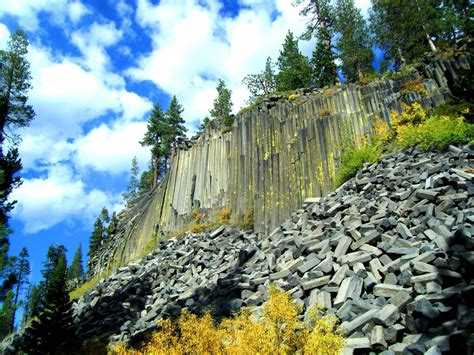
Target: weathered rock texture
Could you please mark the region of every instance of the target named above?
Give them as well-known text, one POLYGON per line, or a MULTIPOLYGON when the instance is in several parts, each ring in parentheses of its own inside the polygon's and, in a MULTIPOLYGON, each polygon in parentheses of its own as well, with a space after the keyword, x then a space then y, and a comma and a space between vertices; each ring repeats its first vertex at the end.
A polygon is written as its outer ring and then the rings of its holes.
POLYGON ((421 80, 426 90, 426 96, 404 90, 404 83, 411 80, 417 80, 418 74, 391 80, 377 80, 365 86, 351 84, 317 91, 298 91, 290 100, 282 96, 272 97, 251 110, 237 116, 231 132, 210 136, 204 136, 179 150, 166 177, 159 187, 127 213, 121 224, 119 232, 109 245, 103 248, 91 262, 92 274, 98 274, 105 269, 125 264, 140 257, 147 246, 156 242, 156 236, 162 233, 184 230, 190 221, 193 209, 203 211, 212 218, 223 208, 231 209, 233 215, 242 214, 253 208, 256 231, 266 235, 291 215, 291 211, 301 207, 305 197, 326 196, 332 189, 337 169, 336 160, 344 143, 359 140, 371 131, 373 121, 377 116, 388 121, 392 110, 402 111, 402 102, 410 103, 416 101, 428 108, 443 102, 449 94, 448 83, 457 81, 457 71, 469 65, 466 59, 455 58, 448 61, 434 61, 419 71, 427 77, 421 80))
POLYGON ((316 305, 327 308, 341 318, 348 337, 346 351, 350 353, 355 349, 382 351, 387 349, 400 353, 406 350, 435 353, 449 351, 472 352, 474 323, 474 238, 474 176, 472 172, 474 153, 472 147, 452 148, 446 153, 420 153, 416 151, 390 154, 371 166, 367 165, 357 176, 318 202, 308 203, 267 237, 221 228, 209 234, 192 234, 165 242, 160 242, 154 251, 141 260, 119 269, 88 292, 74 304, 77 335, 85 340, 97 337, 105 341, 128 341, 154 328, 159 318, 177 315, 185 308, 198 312, 209 306, 217 317, 247 306, 256 306, 256 313, 268 296, 268 286, 272 282, 290 294, 299 305, 309 308, 316 305))

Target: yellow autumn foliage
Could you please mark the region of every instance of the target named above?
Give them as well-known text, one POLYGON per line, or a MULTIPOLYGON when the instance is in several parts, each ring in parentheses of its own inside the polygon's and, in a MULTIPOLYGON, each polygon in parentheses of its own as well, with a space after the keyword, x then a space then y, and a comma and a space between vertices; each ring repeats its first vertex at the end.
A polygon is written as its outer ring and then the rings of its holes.
POLYGON ((294 303, 289 295, 271 286, 269 299, 263 306, 263 317, 256 319, 248 309, 244 309, 235 316, 224 319, 218 325, 213 319, 209 312, 200 317, 185 311, 175 324, 170 320, 163 320, 158 323, 158 330, 151 334, 150 338, 138 349, 128 348, 121 344, 109 346, 109 354, 122 355, 150 354, 154 355, 169 354, 230 354, 234 355, 267 354, 338 354, 344 346, 344 339, 338 326, 338 319, 334 315, 326 314, 317 308, 310 312, 308 321, 304 322, 299 319, 300 311, 294 303))

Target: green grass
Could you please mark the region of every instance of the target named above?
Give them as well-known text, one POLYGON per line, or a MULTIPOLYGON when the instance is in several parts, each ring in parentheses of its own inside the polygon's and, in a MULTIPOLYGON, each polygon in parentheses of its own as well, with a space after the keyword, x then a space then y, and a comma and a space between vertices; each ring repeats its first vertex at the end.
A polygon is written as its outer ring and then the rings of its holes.
POLYGON ((111 274, 110 271, 105 271, 98 275, 87 281, 79 287, 69 293, 70 300, 74 300, 79 298, 85 294, 88 290, 97 285, 102 278, 106 278, 107 277, 111 274))
POLYGON ((363 167, 364 163, 374 163, 382 155, 382 151, 379 145, 376 144, 372 145, 369 143, 367 143, 362 146, 363 147, 357 148, 353 146, 348 148, 343 151, 337 177, 336 179, 335 186, 336 188, 340 186, 347 181, 355 176, 359 170, 363 167))

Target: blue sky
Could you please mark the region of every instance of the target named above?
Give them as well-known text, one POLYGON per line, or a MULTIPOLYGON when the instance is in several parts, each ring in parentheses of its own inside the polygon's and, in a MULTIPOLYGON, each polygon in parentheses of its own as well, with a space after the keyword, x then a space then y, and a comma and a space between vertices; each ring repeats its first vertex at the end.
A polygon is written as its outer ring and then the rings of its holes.
MULTIPOLYGON (((0 11, 0 48, 4 48, 10 33, 21 27, 28 33, 31 46, 29 55, 33 87, 29 96, 37 116, 30 126, 20 131, 22 138, 20 153, 24 168, 22 172, 23 185, 12 194, 18 202, 12 216, 11 255, 16 254, 26 245, 31 257, 33 281, 38 282, 48 246, 59 242, 67 247, 69 262, 80 242, 86 255, 92 223, 104 205, 116 211, 122 207, 121 194, 128 183, 131 160, 136 155, 142 169, 146 168, 150 153, 138 143, 146 130, 146 121, 153 103, 158 102, 166 108, 173 93, 185 107, 184 116, 188 128, 192 133, 211 108, 218 78, 223 78, 232 90, 235 112, 243 106, 249 94, 241 82, 245 74, 261 72, 268 55, 275 60, 288 29, 299 35, 306 26, 289 0, 162 0, 2 0, 0 11)), ((309 56, 314 46, 313 42, 300 42, 301 51, 309 56)), ((355 1, 366 12, 370 0, 355 1)))

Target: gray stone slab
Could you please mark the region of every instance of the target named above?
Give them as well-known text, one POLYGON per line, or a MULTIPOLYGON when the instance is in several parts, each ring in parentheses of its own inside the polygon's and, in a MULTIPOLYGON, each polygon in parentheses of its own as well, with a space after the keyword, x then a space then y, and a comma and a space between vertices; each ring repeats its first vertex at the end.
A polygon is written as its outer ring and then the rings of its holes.
POLYGON ((403 288, 402 286, 394 285, 382 284, 378 284, 374 286, 373 292, 374 296, 379 297, 377 296, 388 297, 393 297, 396 293, 401 292, 410 292, 413 290, 410 288, 403 288))
POLYGON ((349 322, 343 322, 340 326, 346 330, 346 335, 350 335, 359 328, 363 327, 364 325, 373 320, 378 311, 377 309, 372 309, 358 316, 349 322))
POLYGON ((320 287, 327 284, 329 281, 331 277, 329 274, 328 276, 324 276, 317 279, 307 281, 302 283, 301 285, 304 291, 310 290, 317 287, 320 287))

